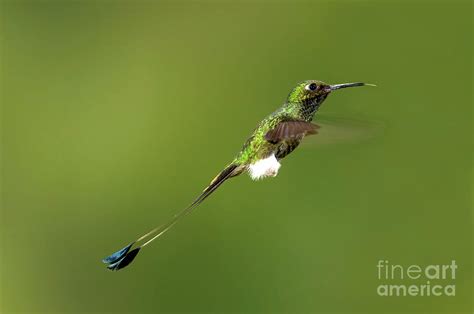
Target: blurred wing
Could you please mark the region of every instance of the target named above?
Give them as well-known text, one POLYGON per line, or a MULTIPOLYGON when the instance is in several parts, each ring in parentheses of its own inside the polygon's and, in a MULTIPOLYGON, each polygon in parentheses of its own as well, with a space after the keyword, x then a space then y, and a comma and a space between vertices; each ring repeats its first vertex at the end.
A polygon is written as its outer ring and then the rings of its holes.
POLYGON ((318 115, 315 119, 321 128, 318 131, 318 136, 307 141, 309 145, 326 145, 342 143, 355 143, 371 139, 382 133, 384 129, 384 124, 379 121, 357 119, 331 115, 318 115))
POLYGON ((271 143, 277 143, 281 141, 301 137, 307 135, 318 134, 317 130, 321 127, 312 123, 300 120, 288 120, 280 122, 274 129, 267 132, 264 138, 271 143))

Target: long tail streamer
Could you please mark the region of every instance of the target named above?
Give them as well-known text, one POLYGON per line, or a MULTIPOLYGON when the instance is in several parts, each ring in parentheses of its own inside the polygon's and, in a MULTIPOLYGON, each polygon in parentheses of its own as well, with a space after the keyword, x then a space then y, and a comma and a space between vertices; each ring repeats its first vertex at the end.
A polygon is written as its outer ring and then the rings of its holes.
POLYGON ((231 177, 237 175, 233 172, 239 165, 231 164, 215 177, 206 189, 197 197, 195 201, 175 215, 173 218, 166 223, 152 230, 129 244, 123 248, 103 259, 103 263, 107 264, 107 268, 114 271, 119 270, 129 265, 134 259, 142 248, 161 236, 171 228, 184 216, 189 213, 201 203, 221 185, 226 180, 231 177))

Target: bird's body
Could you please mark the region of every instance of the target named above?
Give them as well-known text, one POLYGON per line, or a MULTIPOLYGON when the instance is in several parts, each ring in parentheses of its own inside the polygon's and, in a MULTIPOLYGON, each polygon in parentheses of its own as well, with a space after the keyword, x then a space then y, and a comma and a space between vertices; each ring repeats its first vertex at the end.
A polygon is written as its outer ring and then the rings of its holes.
POLYGON ((286 103, 280 108, 262 120, 257 126, 232 163, 240 166, 235 172, 239 174, 246 169, 253 179, 260 179, 269 176, 276 176, 280 166, 279 161, 292 152, 300 143, 306 134, 315 134, 318 126, 311 123, 315 114, 328 94, 315 94, 305 98, 302 89, 312 82, 315 84, 323 84, 325 83, 314 81, 307 81, 302 85, 298 85, 290 94, 286 103), (288 130, 288 136, 283 136, 273 139, 269 139, 267 135, 273 130, 276 130, 280 126, 283 128, 297 128, 297 123, 302 128, 295 130, 295 134, 289 134, 293 130, 288 130))
POLYGON ((280 161, 294 150, 300 143, 305 136, 317 133, 318 125, 311 123, 315 114, 328 95, 333 91, 342 88, 369 85, 362 83, 353 83, 333 85, 328 85, 323 82, 311 80, 300 83, 291 91, 284 105, 259 123, 240 151, 229 165, 217 175, 192 204, 180 212, 167 223, 154 229, 122 249, 109 256, 103 260, 111 270, 118 270, 128 265, 135 257, 141 248, 145 246, 166 232, 183 216, 188 213, 205 199, 221 185, 226 180, 247 171, 252 179, 256 180, 277 175, 280 167, 280 161))

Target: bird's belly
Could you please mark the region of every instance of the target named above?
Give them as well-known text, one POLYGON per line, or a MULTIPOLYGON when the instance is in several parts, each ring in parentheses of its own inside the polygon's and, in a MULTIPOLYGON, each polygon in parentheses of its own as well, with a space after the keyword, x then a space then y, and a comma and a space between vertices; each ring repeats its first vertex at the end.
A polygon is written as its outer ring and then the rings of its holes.
POLYGON ((282 159, 283 158, 289 154, 295 149, 297 148, 301 141, 301 138, 296 138, 291 140, 290 140, 279 143, 275 150, 275 155, 278 160, 282 159))

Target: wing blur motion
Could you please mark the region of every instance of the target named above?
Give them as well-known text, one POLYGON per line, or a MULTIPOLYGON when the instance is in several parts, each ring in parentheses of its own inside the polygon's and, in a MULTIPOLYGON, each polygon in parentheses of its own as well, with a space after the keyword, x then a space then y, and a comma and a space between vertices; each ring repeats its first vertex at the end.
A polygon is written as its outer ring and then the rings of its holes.
POLYGON ((265 139, 271 143, 277 143, 283 140, 287 140, 307 135, 318 134, 317 130, 321 127, 312 123, 300 120, 293 119, 291 120, 283 121, 278 124, 275 128, 267 132, 265 139))
POLYGON ((331 145, 345 143, 357 143, 372 139, 384 132, 385 126, 383 122, 371 120, 358 119, 326 114, 315 117, 317 125, 320 126, 317 137, 310 137, 304 141, 306 147, 331 145))

